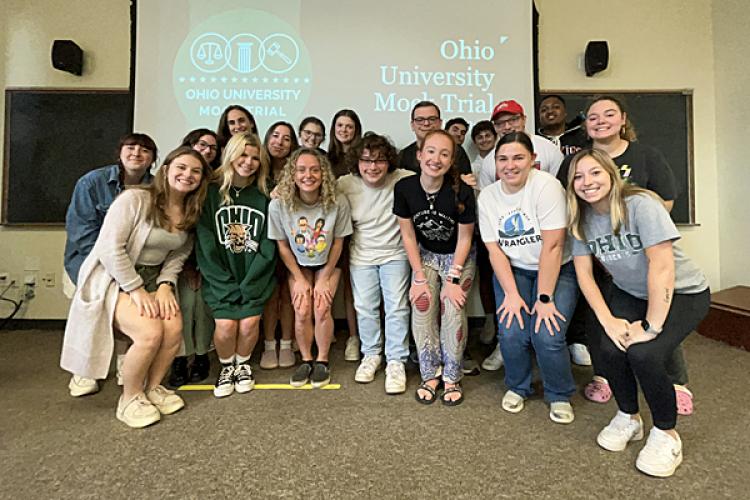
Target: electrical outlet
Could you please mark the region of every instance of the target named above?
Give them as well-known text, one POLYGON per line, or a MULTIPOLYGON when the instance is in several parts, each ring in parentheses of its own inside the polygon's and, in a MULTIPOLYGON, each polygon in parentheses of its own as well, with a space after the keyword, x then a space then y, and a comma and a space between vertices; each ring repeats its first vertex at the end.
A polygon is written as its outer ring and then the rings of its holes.
POLYGON ((31 287, 35 287, 37 283, 37 278, 36 273, 26 273, 24 277, 24 285, 30 286, 31 287))
POLYGON ((11 281, 10 280, 10 274, 6 272, 2 272, 1 274, 0 272, 0 287, 5 287, 9 285, 11 281))
POLYGON ((56 285, 56 280, 55 273, 53 272, 48 272, 43 275, 42 281, 47 288, 54 288, 56 285))

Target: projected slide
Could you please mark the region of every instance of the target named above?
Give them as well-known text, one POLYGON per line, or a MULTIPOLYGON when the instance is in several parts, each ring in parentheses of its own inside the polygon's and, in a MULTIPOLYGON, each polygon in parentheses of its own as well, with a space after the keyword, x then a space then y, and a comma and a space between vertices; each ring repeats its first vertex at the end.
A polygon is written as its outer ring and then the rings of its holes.
POLYGON ((214 129, 225 106, 240 103, 253 113, 262 133, 272 123, 281 119, 296 125, 306 115, 318 115, 327 125, 337 109, 352 108, 361 116, 364 130, 374 130, 391 136, 400 148, 414 140, 409 127, 409 112, 416 101, 431 100, 441 108, 444 120, 460 115, 471 122, 488 118, 495 103, 511 97, 528 107, 532 105, 531 0, 476 0, 460 7, 449 1, 411 2, 385 0, 380 2, 300 1, 205 2, 194 0, 140 0, 138 4, 135 129, 153 134, 162 149, 169 149, 188 130, 202 126, 214 129))

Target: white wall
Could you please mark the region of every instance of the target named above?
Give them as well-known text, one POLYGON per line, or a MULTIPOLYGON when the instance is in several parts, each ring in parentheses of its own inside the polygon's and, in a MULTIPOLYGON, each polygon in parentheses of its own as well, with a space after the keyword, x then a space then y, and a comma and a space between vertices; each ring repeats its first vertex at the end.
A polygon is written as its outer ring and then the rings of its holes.
POLYGON ((750 245, 750 204, 748 200, 750 189, 747 148, 747 129, 744 125, 750 115, 750 73, 746 67, 750 56, 746 32, 750 22, 750 13, 747 2, 743 0, 714 0, 713 5, 713 25, 716 97, 716 122, 717 176, 719 187, 719 213, 721 284, 724 288, 739 284, 750 285, 750 267, 747 262, 750 245))
MULTIPOLYGON (((32 87, 127 88, 129 84, 129 62, 130 54, 129 1, 125 0, 2 0, 3 14, 0 18, 0 66, 0 81, 3 87, 32 87), (73 39, 85 52, 84 75, 79 77, 53 69, 50 62, 51 45, 54 39, 73 39)), ((40 319, 58 319, 66 317, 68 304, 61 291, 62 256, 65 238, 63 229, 53 230, 15 229, 0 226, 0 272, 10 272, 14 278, 23 278, 28 257, 39 257, 39 276, 54 271, 56 287, 37 286, 37 295, 17 317, 40 319)), ((12 310, 7 303, 1 303, 0 316, 5 316, 12 310)), ((5 115, 4 98, 0 102, 0 117, 5 115)), ((18 296, 21 288, 11 291, 12 296, 18 296)), ((4 134, 4 122, 0 122, 0 134, 4 134)))
POLYGON ((712 288, 720 289, 719 236, 719 205, 715 143, 715 95, 713 69, 714 65, 710 0, 661 0, 657 2, 650 0, 535 0, 540 16, 540 86, 542 90, 672 90, 689 88, 694 90, 694 112, 696 211, 698 227, 682 228, 682 247, 706 273, 712 288), (588 40, 608 40, 610 50, 609 70, 588 78, 578 66, 578 60, 588 40))

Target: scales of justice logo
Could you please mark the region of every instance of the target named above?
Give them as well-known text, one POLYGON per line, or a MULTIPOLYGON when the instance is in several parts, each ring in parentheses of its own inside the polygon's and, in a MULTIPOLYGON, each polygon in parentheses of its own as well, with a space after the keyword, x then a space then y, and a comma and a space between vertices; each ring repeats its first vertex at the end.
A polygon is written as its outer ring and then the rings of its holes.
POLYGON ((175 97, 179 107, 191 125, 198 127, 214 121, 229 104, 240 104, 252 113, 262 128, 277 120, 296 121, 310 97, 312 83, 310 58, 306 46, 294 27, 275 15, 255 9, 240 9, 211 16, 198 25, 186 36, 176 54, 173 70, 173 82, 175 97))

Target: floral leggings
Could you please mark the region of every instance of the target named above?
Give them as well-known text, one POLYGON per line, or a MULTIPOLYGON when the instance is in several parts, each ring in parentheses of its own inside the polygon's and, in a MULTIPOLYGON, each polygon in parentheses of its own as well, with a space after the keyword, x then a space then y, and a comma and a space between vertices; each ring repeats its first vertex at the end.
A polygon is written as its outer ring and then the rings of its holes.
MULTIPOLYGON (((440 291, 447 278, 447 269, 443 266, 436 266, 423 261, 423 268, 432 299, 427 301, 426 296, 421 297, 412 304, 412 329, 418 353, 421 377, 423 381, 439 377, 441 368, 443 381, 451 384, 459 382, 462 377, 463 355, 468 335, 468 328, 465 310, 456 308, 449 300, 440 301, 440 291)), ((459 284, 464 291, 469 292, 475 275, 476 266, 473 258, 468 258, 464 266, 459 284)))

